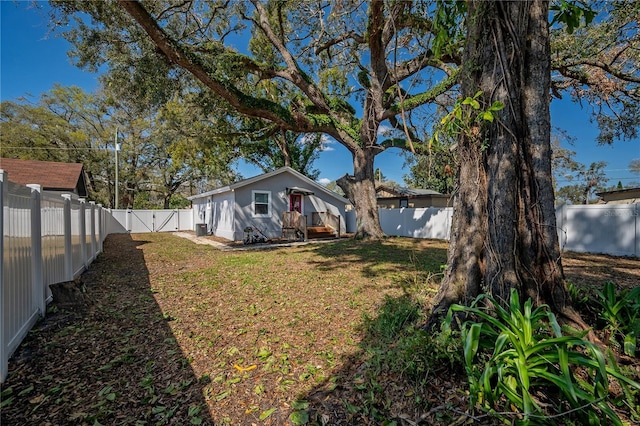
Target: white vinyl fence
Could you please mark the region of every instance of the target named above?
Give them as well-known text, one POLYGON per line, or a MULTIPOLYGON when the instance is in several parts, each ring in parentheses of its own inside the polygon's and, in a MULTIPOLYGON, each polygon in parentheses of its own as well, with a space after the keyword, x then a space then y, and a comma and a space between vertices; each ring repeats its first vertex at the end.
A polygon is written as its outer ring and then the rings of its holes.
MULTIPOLYGON (((622 256, 640 256, 640 204, 570 205, 561 206, 556 211, 558 234, 561 250, 566 251, 601 253, 622 256)), ((418 238, 449 239, 453 208, 403 208, 399 209, 379 209, 382 230, 389 236, 400 236, 418 238)), ((349 211, 347 217, 347 232, 356 232, 355 212, 349 211)))
POLYGON ((122 209, 118 210, 109 210, 113 219, 109 221, 108 234, 113 233, 136 233, 159 232, 193 231, 195 228, 193 220, 193 209, 154 210, 126 210, 122 209))
POLYGON ((601 253, 620 256, 631 256, 640 257, 640 203, 632 204, 573 205, 564 205, 556 210, 558 233, 561 248, 564 250, 580 252, 601 253))
POLYGON ((22 186, 8 181, 6 172, 0 170, 0 200, 3 207, 0 213, 3 237, 0 241, 0 249, 3 259, 0 268, 0 382, 4 381, 7 373, 8 359, 38 318, 44 314, 52 295, 48 285, 72 280, 84 271, 102 250, 102 244, 106 236, 105 227, 107 212, 93 202, 86 203, 82 200, 73 200, 67 195, 60 196, 42 192, 39 185, 22 186))

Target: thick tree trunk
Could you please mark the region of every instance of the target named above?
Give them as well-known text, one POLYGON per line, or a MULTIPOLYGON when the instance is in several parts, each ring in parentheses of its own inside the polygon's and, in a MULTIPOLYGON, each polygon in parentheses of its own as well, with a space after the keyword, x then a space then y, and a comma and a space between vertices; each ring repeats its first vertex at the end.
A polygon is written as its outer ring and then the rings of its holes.
POLYGON ((354 205, 356 213, 357 228, 355 238, 382 238, 384 235, 380 223, 376 197, 374 175, 374 160, 375 154, 372 149, 361 149, 353 153, 354 163, 354 176, 345 175, 336 181, 337 185, 344 191, 346 196, 354 205))
POLYGON ((471 0, 468 4, 467 35, 462 86, 463 97, 473 97, 478 90, 482 90, 483 110, 497 100, 505 104, 493 123, 478 124, 468 122, 467 130, 460 135, 458 143, 460 170, 454 204, 454 213, 446 274, 435 300, 433 320, 445 314, 451 303, 468 303, 482 292, 490 293, 495 299, 506 303, 511 289, 516 288, 523 297, 531 297, 536 304, 548 303, 554 311, 575 324, 584 326, 579 317, 568 304, 557 235, 551 169, 549 98, 550 64, 548 24, 548 0, 533 0, 494 2, 471 0))

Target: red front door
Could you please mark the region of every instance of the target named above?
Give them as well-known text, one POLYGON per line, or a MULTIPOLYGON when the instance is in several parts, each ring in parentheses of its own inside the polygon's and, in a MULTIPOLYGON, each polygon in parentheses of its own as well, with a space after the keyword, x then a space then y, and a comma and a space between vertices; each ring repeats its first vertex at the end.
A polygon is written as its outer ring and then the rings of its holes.
POLYGON ((300 213, 302 213, 302 195, 300 194, 290 194, 290 211, 296 211, 300 213))

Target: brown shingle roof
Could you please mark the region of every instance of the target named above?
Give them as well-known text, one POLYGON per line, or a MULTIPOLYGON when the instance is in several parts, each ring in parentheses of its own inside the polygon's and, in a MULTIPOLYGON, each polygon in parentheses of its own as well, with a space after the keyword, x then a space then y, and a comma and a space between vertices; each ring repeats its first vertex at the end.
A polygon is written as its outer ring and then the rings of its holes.
POLYGON ((8 180, 22 185, 31 184, 38 184, 42 185, 43 190, 68 191, 77 193, 81 197, 87 196, 86 184, 84 178, 83 165, 78 163, 65 163, 3 158, 0 158, 0 169, 5 170, 8 174, 8 180))

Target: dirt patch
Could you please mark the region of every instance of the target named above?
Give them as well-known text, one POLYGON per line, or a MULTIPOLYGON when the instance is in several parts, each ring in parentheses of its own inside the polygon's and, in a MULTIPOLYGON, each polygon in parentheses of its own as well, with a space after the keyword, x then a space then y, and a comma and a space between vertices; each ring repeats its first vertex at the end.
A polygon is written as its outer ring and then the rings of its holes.
MULTIPOLYGON (((87 303, 82 309, 66 310, 51 305, 49 315, 35 327, 10 361, 8 381, 2 386, 2 425, 110 424, 190 424, 277 425, 290 424, 296 413, 313 413, 315 424, 380 424, 386 419, 401 424, 450 424, 463 417, 467 407, 465 378, 446 369, 427 372, 419 385, 402 375, 379 368, 380 400, 374 401, 375 410, 361 408, 371 403, 361 381, 370 356, 361 343, 369 338, 362 318, 375 318, 386 301, 410 295, 427 302, 436 291, 435 283, 446 259, 446 242, 396 238, 374 243, 355 243, 349 240, 268 250, 222 251, 167 234, 109 235, 102 252, 83 278, 87 303)), ((640 283, 640 259, 567 253, 564 260, 566 276, 573 284, 596 287, 609 280, 625 287, 640 283)))

